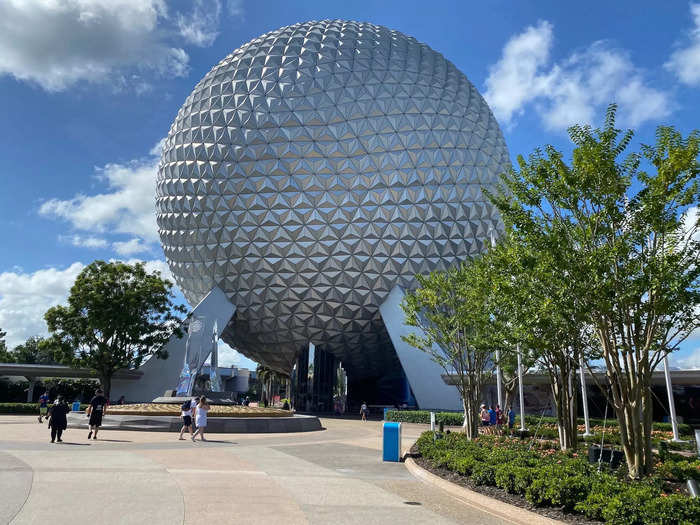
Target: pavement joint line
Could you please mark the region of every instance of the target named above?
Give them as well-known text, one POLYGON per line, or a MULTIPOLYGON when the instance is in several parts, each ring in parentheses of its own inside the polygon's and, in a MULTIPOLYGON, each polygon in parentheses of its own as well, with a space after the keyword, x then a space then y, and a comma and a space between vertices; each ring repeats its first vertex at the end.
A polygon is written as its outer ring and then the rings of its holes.
POLYGON ((410 457, 405 459, 405 464, 410 473, 421 481, 441 489, 452 497, 471 507, 517 525, 561 525, 562 522, 548 518, 527 510, 478 493, 444 479, 424 469, 410 457))
POLYGON ((171 474, 226 474, 249 475, 253 475, 268 476, 269 474, 264 471, 249 470, 223 469, 197 469, 175 468, 166 468, 167 472, 171 474))

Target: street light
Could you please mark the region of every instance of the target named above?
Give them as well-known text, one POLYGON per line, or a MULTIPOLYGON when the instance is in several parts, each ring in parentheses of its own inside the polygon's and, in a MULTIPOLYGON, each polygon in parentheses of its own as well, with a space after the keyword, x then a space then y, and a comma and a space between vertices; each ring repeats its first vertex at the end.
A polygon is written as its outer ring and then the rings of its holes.
MULTIPOLYGON (((497 392, 498 405, 502 411, 506 408, 503 406, 502 383, 502 376, 500 364, 500 354, 497 348, 495 352, 496 360, 496 370, 497 392)), ((495 230, 490 227, 489 232, 491 242, 491 246, 493 249, 496 245, 495 234, 495 230)))

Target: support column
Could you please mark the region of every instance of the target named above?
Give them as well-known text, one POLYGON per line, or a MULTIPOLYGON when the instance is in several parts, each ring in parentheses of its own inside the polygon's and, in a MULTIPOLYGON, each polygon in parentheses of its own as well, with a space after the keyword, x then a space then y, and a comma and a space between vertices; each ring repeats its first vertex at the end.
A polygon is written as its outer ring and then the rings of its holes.
POLYGON ((584 416, 585 430, 583 436, 586 437, 592 436, 590 429, 589 414, 588 410, 587 393, 587 387, 585 377, 583 356, 580 356, 579 364, 580 366, 580 375, 582 395, 582 400, 584 416))
POLYGON ((679 435, 676 415, 675 404, 673 394, 673 390, 668 362, 668 356, 665 356, 663 361, 664 363, 664 372, 669 404, 669 409, 673 435, 672 442, 681 442, 679 435))
POLYGON ((32 404, 33 400, 33 394, 34 388, 36 384, 36 379, 34 378, 27 377, 27 378, 29 382, 29 386, 27 394, 27 402, 32 404))
POLYGON ((517 360, 518 374, 519 392, 520 414, 521 423, 520 427, 520 431, 524 432, 527 430, 525 426, 524 415, 524 394, 523 383, 522 360, 522 355, 519 343, 517 346, 517 360))

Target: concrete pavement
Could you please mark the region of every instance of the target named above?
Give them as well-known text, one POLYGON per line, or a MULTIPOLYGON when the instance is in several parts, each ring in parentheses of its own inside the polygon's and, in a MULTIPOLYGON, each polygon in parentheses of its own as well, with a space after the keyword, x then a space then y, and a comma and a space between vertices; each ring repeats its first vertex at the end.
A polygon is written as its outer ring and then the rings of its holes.
MULTIPOLYGON (((69 429, 64 435, 65 444, 50 444, 47 426, 38 424, 34 416, 0 416, 0 524, 131 524, 146 523, 150 525, 233 523, 240 524, 343 524, 360 523, 364 525, 389 523, 424 524, 463 523, 491 525, 512 522, 464 503, 445 492, 413 477, 403 464, 382 462, 380 456, 381 422, 332 419, 322 419, 324 431, 286 434, 207 434, 208 442, 177 441, 177 435, 158 432, 102 431, 97 441, 87 441, 86 431, 69 429)), ((408 445, 426 428, 421 425, 403 425, 404 445, 408 445)))

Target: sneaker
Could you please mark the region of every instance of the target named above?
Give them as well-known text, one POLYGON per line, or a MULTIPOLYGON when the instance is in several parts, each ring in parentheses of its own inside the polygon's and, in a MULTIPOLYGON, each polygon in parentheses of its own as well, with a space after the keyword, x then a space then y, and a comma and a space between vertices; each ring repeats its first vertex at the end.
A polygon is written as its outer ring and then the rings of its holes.
POLYGON ((57 442, 61 443, 64 441, 61 439, 57 439, 57 442))
POLYGON ((40 415, 38 418, 38 422, 41 423, 42 423, 42 419, 40 415))
POLYGON ((96 440, 97 438, 97 434, 96 432, 93 438, 93 440, 96 440))
POLYGON ((87 437, 88 440, 91 439, 93 433, 91 430, 88 435, 88 439, 87 437))
POLYGON ((195 442, 195 436, 192 436, 191 438, 192 442, 195 442))
POLYGON ((51 440, 51 443, 54 443, 54 440, 51 440))

